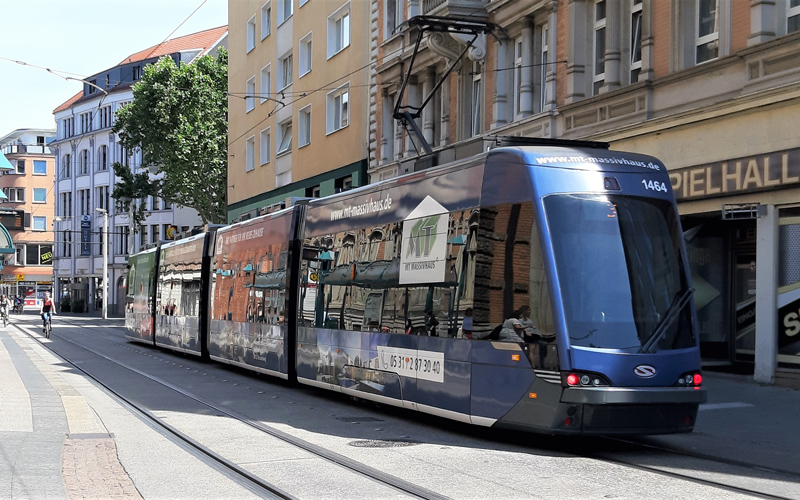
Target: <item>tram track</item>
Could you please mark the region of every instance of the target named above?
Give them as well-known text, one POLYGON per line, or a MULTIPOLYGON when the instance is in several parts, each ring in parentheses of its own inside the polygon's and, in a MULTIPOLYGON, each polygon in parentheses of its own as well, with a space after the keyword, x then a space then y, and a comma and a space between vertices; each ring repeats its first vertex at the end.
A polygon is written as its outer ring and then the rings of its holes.
MULTIPOLYGON (((552 441, 552 447, 581 457, 684 481, 751 497, 779 500, 798 500, 799 496, 785 496, 775 492, 771 493, 698 476, 713 475, 709 468, 695 468, 697 475, 670 470, 670 466, 646 464, 619 456, 624 454, 653 452, 747 469, 756 475, 771 474, 783 477, 790 482, 800 482, 800 475, 789 471, 764 467, 741 461, 702 453, 695 453, 625 438, 605 437, 596 441, 621 445, 628 449, 608 451, 609 446, 603 446, 587 451, 567 450, 556 440, 552 441)), ((206 401, 199 396, 143 371, 59 335, 59 338, 125 369, 131 371, 219 413, 299 448, 327 461, 359 474, 373 481, 418 498, 444 499, 448 497, 426 489, 294 436, 217 404, 206 401)), ((199 446, 199 452, 203 446, 177 430, 169 430, 170 426, 144 408, 130 402, 80 367, 56 353, 77 369, 84 373, 137 412, 193 447, 199 446)), ((239 474, 238 465, 219 462, 233 473, 239 474)), ((273 492, 269 498, 294 498, 273 492)), ((79 328, 83 325, 61 321, 63 325, 79 328)), ((27 331, 21 330, 36 340, 41 340, 27 331)))
MULTIPOLYGON (((60 339, 176 393, 218 413, 298 448, 319 458, 362 476, 375 483, 380 484, 416 498, 435 500, 450 500, 446 496, 366 465, 350 458, 299 438, 237 412, 208 401, 193 393, 127 364, 106 355, 63 336, 57 335, 60 339)), ((175 439, 199 453, 215 464, 218 469, 222 467, 227 474, 255 493, 266 498, 295 499, 295 497, 276 486, 254 475, 205 446, 151 412, 146 408, 126 397, 76 363, 52 349, 38 336, 34 335, 19 325, 13 324, 17 329, 39 343, 74 368, 90 378, 127 408, 131 410, 149 424, 165 431, 175 439)), ((82 325, 61 321, 63 325, 78 328, 82 325)), ((58 334, 56 329, 52 335, 58 334)))

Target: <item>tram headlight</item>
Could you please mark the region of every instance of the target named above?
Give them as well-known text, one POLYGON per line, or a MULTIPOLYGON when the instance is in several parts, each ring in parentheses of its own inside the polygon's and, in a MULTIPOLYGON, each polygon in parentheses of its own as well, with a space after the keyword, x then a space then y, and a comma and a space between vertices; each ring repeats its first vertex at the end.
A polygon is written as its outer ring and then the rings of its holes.
POLYGON ((692 374, 688 374, 690 375, 686 375, 684 380, 685 384, 690 385, 694 382, 693 381, 694 378, 692 374))
POLYGON ((590 376, 585 374, 580 377, 581 386, 582 385, 590 385, 591 381, 591 378, 589 377, 590 376))
POLYGON ((695 387, 699 387, 702 383, 702 376, 700 372, 690 372, 681 375, 677 380, 677 384, 676 385, 680 386, 695 387))
POLYGON ((575 386, 596 386, 598 387, 611 385, 607 379, 600 374, 573 372, 562 372, 562 386, 574 387, 575 386))

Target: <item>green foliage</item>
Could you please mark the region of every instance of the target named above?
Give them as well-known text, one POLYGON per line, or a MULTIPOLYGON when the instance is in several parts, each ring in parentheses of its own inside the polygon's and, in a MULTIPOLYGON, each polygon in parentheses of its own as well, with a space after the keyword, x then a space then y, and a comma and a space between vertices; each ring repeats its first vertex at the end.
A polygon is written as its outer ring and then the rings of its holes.
MULTIPOLYGON (((142 150, 142 166, 156 166, 155 174, 164 174, 159 180, 154 180, 147 172, 136 174, 120 164, 114 164, 115 173, 123 180, 116 185, 112 196, 123 210, 129 210, 129 200, 154 195, 174 203, 196 209, 204 223, 226 223, 227 139, 227 53, 222 47, 217 56, 202 56, 190 64, 176 65, 170 57, 163 57, 156 63, 145 67, 143 77, 133 88, 133 101, 118 111, 113 131, 118 134, 120 144, 129 151, 142 150)), ((141 205, 138 209, 141 219, 134 214, 134 223, 137 228, 145 216, 141 205)))
POLYGON ((132 223, 133 232, 137 233, 139 228, 143 223, 147 214, 143 201, 149 196, 158 195, 162 182, 150 179, 149 171, 134 173, 131 168, 116 161, 112 165, 115 175, 119 178, 110 196, 116 200, 116 206, 118 211, 130 213, 133 204, 132 223), (136 200, 141 200, 137 204, 136 200))

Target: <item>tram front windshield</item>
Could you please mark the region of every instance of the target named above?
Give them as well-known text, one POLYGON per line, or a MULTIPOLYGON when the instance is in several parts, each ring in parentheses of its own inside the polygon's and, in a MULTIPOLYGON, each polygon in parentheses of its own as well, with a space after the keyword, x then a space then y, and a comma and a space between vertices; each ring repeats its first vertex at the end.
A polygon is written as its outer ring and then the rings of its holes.
POLYGON ((615 349, 631 353, 691 347, 695 345, 691 324, 690 308, 686 307, 690 293, 683 266, 681 236, 673 204, 663 200, 623 196, 574 195, 551 195, 545 198, 545 209, 552 240, 570 345, 603 349, 615 349))

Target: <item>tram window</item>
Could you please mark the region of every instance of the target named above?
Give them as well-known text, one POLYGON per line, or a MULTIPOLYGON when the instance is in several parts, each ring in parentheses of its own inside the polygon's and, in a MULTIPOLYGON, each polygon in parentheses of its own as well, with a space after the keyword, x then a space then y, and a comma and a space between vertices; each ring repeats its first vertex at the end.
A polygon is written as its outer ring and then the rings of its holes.
POLYGON ((554 339, 553 317, 545 268, 532 203, 521 203, 482 207, 477 228, 477 253, 474 286, 473 339, 495 339, 494 335, 514 316, 522 323, 529 326, 528 331, 533 334, 526 340, 554 339))

